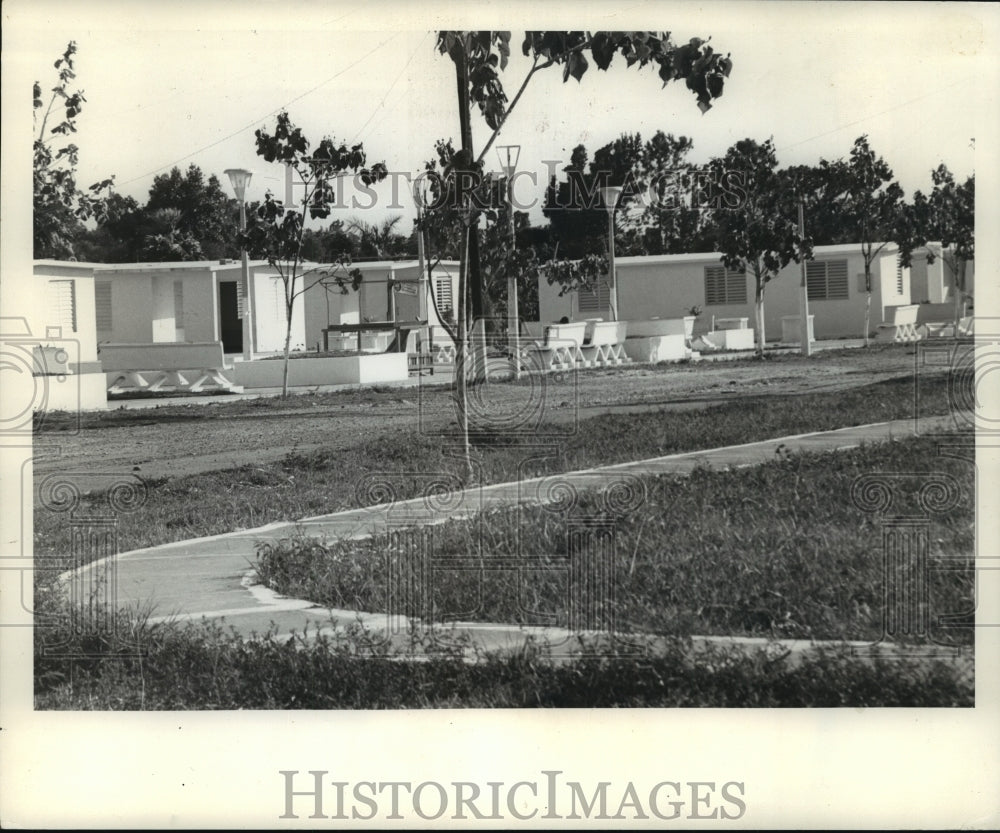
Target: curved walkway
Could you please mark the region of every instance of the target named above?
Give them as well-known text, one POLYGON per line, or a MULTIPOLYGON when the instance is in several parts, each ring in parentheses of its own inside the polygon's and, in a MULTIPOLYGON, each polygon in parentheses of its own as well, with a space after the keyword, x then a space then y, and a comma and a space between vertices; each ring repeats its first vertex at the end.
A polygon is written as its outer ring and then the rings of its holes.
MULTIPOLYGON (((865 442, 881 442, 916 436, 918 426, 910 419, 786 437, 606 466, 521 481, 473 488, 436 499, 421 498, 379 505, 199 539, 188 540, 125 553, 93 563, 63 578, 89 584, 104 568, 117 589, 114 596, 120 607, 152 608, 154 621, 224 618, 224 623, 248 639, 276 628, 279 634, 310 632, 360 621, 370 628, 405 634, 405 621, 391 620, 384 614, 335 611, 301 600, 284 598, 252 582, 257 542, 281 539, 296 533, 328 537, 362 538, 400 526, 434 524, 457 518, 467 518, 483 510, 518 504, 534 504, 558 501, 567 485, 574 489, 604 488, 637 475, 687 475, 696 467, 726 468, 748 466, 774 460, 776 455, 804 451, 830 451, 851 448, 865 442)), ((513 647, 523 643, 527 634, 540 635, 551 644, 567 642, 573 635, 561 630, 485 624, 463 624, 458 627, 482 648, 513 647)), ((918 431, 923 434, 955 427, 953 417, 922 419, 918 431)), ((788 643, 793 653, 808 643, 788 643)))

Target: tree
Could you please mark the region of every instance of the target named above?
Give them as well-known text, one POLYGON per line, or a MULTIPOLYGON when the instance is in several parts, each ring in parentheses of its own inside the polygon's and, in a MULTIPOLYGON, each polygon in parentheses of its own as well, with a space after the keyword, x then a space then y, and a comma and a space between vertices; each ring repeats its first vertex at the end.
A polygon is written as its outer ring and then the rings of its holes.
MULTIPOLYGON (((562 66, 564 83, 571 77, 579 82, 589 68, 588 53, 600 70, 607 70, 616 55, 621 55, 628 66, 654 67, 664 86, 672 81, 683 80, 696 97, 699 108, 704 112, 711 108, 711 102, 722 95, 725 79, 730 73, 733 61, 717 52, 703 39, 693 38, 685 44, 675 45, 668 32, 556 31, 527 31, 522 44, 522 53, 533 62, 513 99, 508 99, 499 75, 507 66, 510 53, 510 31, 439 31, 436 45, 439 52, 450 57, 455 67, 458 95, 461 147, 470 166, 480 163, 536 73, 556 65, 562 66), (478 156, 473 151, 469 107, 474 102, 493 133, 478 156)), ((483 293, 478 254, 478 234, 471 232, 469 242, 470 297, 475 315, 481 314, 483 293)))
POLYGON ((77 53, 76 43, 71 41, 63 55, 53 63, 58 73, 58 83, 51 90, 51 96, 39 126, 39 111, 45 106, 40 83, 36 81, 33 86, 33 106, 34 124, 37 130, 33 138, 33 246, 35 258, 75 258, 75 241, 84 229, 82 221, 101 214, 104 205, 100 193, 113 184, 113 177, 92 185, 84 192, 77 187, 76 176, 79 154, 78 146, 67 139, 77 130, 76 121, 86 100, 82 90, 71 91, 70 86, 75 77, 73 56, 77 53), (49 127, 50 116, 62 117, 55 125, 49 127))
MULTIPOLYGON (((928 237, 940 241, 942 248, 942 256, 951 273, 955 290, 955 310, 954 331, 955 337, 959 337, 959 324, 968 296, 966 284, 966 264, 975 257, 975 178, 973 174, 960 184, 946 166, 942 164, 932 172, 933 189, 926 203, 928 215, 928 237)), ((924 200, 923 195, 919 192, 914 196, 924 200)))
POLYGON ((159 175, 154 179, 145 208, 148 213, 163 209, 175 209, 178 213, 176 232, 197 240, 201 258, 213 260, 240 256, 236 239, 238 234, 238 206, 236 200, 226 195, 217 177, 213 174, 207 177, 197 165, 193 164, 183 173, 175 166, 169 173, 159 175))
POLYGON ((353 259, 357 254, 357 241, 347 232, 344 221, 334 219, 326 229, 306 229, 303 235, 303 245, 302 254, 304 260, 322 263, 333 263, 341 254, 348 253, 353 259))
POLYGON ((860 241, 864 265, 866 301, 864 323, 864 336, 865 346, 869 345, 871 296, 871 264, 894 238, 903 200, 903 190, 893 179, 893 172, 889 165, 871 149, 866 134, 855 140, 848 163, 843 168, 845 190, 840 202, 841 215, 860 241))
POLYGON ((405 246, 405 238, 396 232, 396 228, 402 219, 402 215, 395 215, 385 219, 380 223, 368 223, 357 218, 350 219, 346 225, 349 234, 354 237, 360 256, 373 257, 380 259, 386 259, 396 256, 405 246))
POLYGON ((602 183, 595 180, 586 147, 581 144, 573 149, 570 162, 563 170, 566 175, 565 181, 557 182, 553 179, 547 190, 543 215, 548 219, 553 240, 563 258, 576 259, 589 255, 606 252, 605 238, 608 224, 607 215, 597 191, 602 183))
POLYGON ((304 187, 298 210, 285 206, 268 192, 263 201, 255 206, 246 232, 240 235, 240 241, 251 256, 266 258, 270 266, 278 272, 284 287, 286 326, 282 388, 282 398, 288 398, 288 372, 293 314, 296 299, 318 283, 337 286, 344 295, 349 287, 357 291, 363 278, 359 269, 350 269, 350 256, 344 255, 329 268, 304 268, 303 247, 306 213, 312 219, 326 219, 337 201, 333 180, 351 173, 366 186, 386 178, 387 170, 382 162, 367 166, 363 144, 352 145, 338 144, 330 137, 324 137, 310 154, 310 142, 284 111, 278 115, 274 134, 259 128, 255 133, 257 154, 270 163, 277 162, 290 166, 298 175, 304 187))
POLYGON ((776 173, 777 161, 772 139, 761 144, 749 138, 739 141, 728 150, 723 158, 712 160, 713 181, 723 186, 718 195, 721 203, 715 210, 716 223, 719 229, 723 265, 732 270, 751 273, 755 280, 755 318, 757 333, 757 356, 763 358, 766 338, 764 319, 764 297, 767 283, 790 262, 811 256, 811 244, 800 236, 795 221, 794 194, 776 173))
MULTIPOLYGON (((452 60, 455 69, 461 148, 455 159, 462 177, 481 175, 482 161, 535 74, 555 65, 562 65, 564 84, 571 76, 579 82, 590 65, 584 53, 589 53, 600 70, 606 70, 619 53, 629 66, 655 66, 663 84, 683 79, 697 98, 699 107, 704 113, 721 94, 733 63, 698 37, 677 47, 666 32, 644 32, 526 31, 522 46, 523 55, 531 59, 531 66, 513 98, 508 99, 499 74, 506 69, 510 53, 510 31, 469 31, 439 30, 435 48, 452 60), (470 106, 475 104, 492 132, 478 157, 473 149, 470 106)), ((467 290, 473 317, 484 315, 484 290, 480 259, 478 224, 474 224, 467 190, 457 189, 465 226, 459 272, 459 304, 462 311, 467 290)), ((464 366, 456 365, 461 418, 467 422, 467 396, 464 366)), ((459 355, 467 349, 465 338, 458 345, 459 355)), ((463 315, 459 314, 459 325, 464 328, 463 315)))
POLYGON ((183 228, 183 216, 181 210, 174 208, 161 208, 146 212, 148 233, 144 236, 139 253, 138 260, 154 262, 193 261, 205 259, 200 242, 188 231, 183 228))

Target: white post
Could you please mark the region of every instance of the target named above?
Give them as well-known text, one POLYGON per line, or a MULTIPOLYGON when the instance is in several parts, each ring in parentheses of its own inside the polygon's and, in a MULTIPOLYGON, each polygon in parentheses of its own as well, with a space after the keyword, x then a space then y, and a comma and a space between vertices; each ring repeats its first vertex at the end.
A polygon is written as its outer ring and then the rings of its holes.
MULTIPOLYGON (((244 307, 242 324, 243 336, 243 360, 252 362, 254 358, 253 341, 254 334, 253 323, 254 304, 253 299, 253 287, 251 282, 247 247, 242 247, 241 255, 242 265, 241 275, 244 291, 244 307)), ((240 208, 241 231, 245 231, 246 225, 245 203, 241 201, 240 208)))
MULTIPOLYGON (((242 263, 241 278, 244 298, 242 320, 243 360, 252 362, 254 353, 253 346, 254 329, 253 324, 254 302, 247 250, 245 246, 241 246, 241 259, 242 263)), ((229 177, 233 188, 239 202, 240 212, 240 233, 246 233, 246 190, 253 173, 244 169, 227 169, 226 173, 229 177)))
MULTIPOLYGON (((811 346, 809 328, 809 314, 806 259, 801 260, 801 279, 799 305, 800 321, 800 350, 802 355, 807 357, 811 356, 811 346)), ((804 237, 804 204, 801 198, 798 203, 798 220, 800 237, 804 237)))
POLYGON ((609 264, 611 297, 610 302, 612 310, 612 316, 615 321, 619 321, 619 299, 615 260, 614 228, 614 212, 623 187, 619 186, 607 186, 600 189, 609 217, 609 264))

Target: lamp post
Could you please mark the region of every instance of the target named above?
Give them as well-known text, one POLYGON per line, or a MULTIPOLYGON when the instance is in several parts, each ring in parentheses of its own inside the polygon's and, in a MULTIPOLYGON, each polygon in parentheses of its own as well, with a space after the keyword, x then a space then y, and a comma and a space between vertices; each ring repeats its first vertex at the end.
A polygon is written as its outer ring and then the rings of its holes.
POLYGON ((609 268, 611 284, 611 296, 610 300, 612 311, 612 317, 616 322, 619 318, 618 287, 616 278, 615 255, 615 247, 614 240, 615 234, 614 213, 623 188, 619 186, 604 186, 600 190, 604 203, 609 215, 609 268))
MULTIPOLYGON (((248 254, 246 246, 242 244, 241 248, 242 264, 242 283, 244 300, 242 318, 243 350, 243 360, 248 361, 253 361, 253 310, 252 289, 250 281, 248 254)), ((227 169, 225 172, 229 178, 239 203, 240 211, 240 233, 246 233, 246 189, 252 176, 252 172, 244 169, 227 169)))
MULTIPOLYGON (((519 311, 517 281, 516 276, 512 274, 508 276, 508 345, 514 360, 514 373, 515 379, 520 379, 519 326, 519 311)), ((512 178, 516 168, 520 152, 520 145, 497 146, 497 154, 500 161, 501 168, 506 178, 506 195, 509 212, 509 228, 512 252, 516 247, 516 240, 514 210, 512 195, 512 178)))
MULTIPOLYGON (((800 350, 802 355, 807 357, 811 356, 811 346, 809 328, 809 314, 806 258, 801 260, 801 276, 799 306, 800 316, 800 350)), ((804 223, 804 203, 801 196, 798 201, 798 217, 799 235, 804 238, 805 234, 804 223)))

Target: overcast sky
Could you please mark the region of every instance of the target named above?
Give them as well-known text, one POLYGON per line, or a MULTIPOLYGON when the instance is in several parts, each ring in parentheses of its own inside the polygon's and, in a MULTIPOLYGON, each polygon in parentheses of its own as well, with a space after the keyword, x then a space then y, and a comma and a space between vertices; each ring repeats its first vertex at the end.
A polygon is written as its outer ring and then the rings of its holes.
MULTIPOLYGON (((281 172, 254 155, 254 129, 273 126, 275 113, 285 106, 309 136, 364 142, 370 161, 383 160, 393 170, 418 171, 433 154, 434 139, 458 136, 454 72, 450 60, 434 51, 433 27, 513 27, 530 5, 484 3, 485 19, 445 22, 412 6, 328 2, 259 4, 202 0, 196 3, 37 2, 5 2, 4 59, 26 86, 36 77, 47 90, 56 79, 52 64, 72 38, 78 43, 77 80, 88 101, 79 120, 80 184, 115 175, 118 190, 144 202, 155 174, 194 163, 224 180, 227 166, 254 170, 248 199, 259 199, 268 187, 282 196, 281 172)), ((591 152, 623 132, 640 132, 646 139, 658 129, 694 138, 693 163, 702 163, 743 137, 774 138, 781 165, 845 157, 857 135, 868 133, 873 147, 888 160, 907 193, 930 187, 930 170, 943 161, 962 178, 974 171, 976 119, 985 85, 995 92, 996 61, 984 59, 983 7, 974 4, 778 3, 638 4, 624 14, 603 12, 607 5, 579 4, 573 14, 531 21, 533 28, 634 28, 671 30, 676 40, 710 36, 715 49, 732 54, 734 68, 721 100, 704 116, 681 83, 662 87, 653 70, 628 69, 618 61, 605 74, 592 66, 581 82, 562 82, 558 67, 536 75, 498 142, 522 145, 519 168, 537 171, 541 186, 545 180, 544 160, 568 161, 569 150, 583 141, 591 152)), ((510 96, 524 76, 526 61, 519 53, 523 29, 513 28, 514 55, 503 77, 510 96)), ((408 228, 413 208, 403 193, 401 209, 380 205, 366 219, 402 212, 408 228)), ((480 148, 489 131, 474 112, 475 142, 480 148)))

